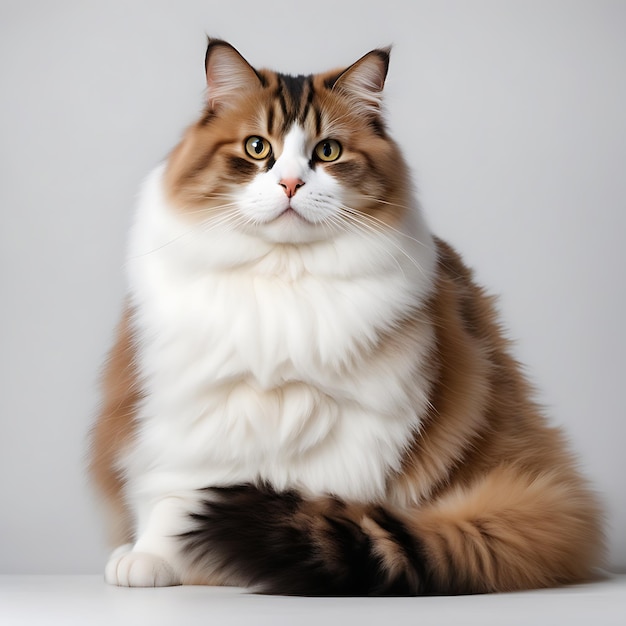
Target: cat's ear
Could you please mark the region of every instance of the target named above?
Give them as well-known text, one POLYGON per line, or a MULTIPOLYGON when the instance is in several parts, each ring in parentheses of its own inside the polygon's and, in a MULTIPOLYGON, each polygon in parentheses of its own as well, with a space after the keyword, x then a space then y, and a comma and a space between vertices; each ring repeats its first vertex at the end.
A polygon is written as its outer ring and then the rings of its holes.
POLYGON ((256 71, 233 46, 222 40, 209 38, 205 59, 205 64, 208 93, 208 103, 211 110, 216 109, 223 105, 227 105, 235 96, 243 91, 257 89, 262 86, 262 79, 256 71))
POLYGON ((331 82, 331 89, 342 92, 362 106, 377 113, 379 112, 382 101, 382 93, 388 69, 390 53, 390 47, 371 51, 342 72, 331 82))

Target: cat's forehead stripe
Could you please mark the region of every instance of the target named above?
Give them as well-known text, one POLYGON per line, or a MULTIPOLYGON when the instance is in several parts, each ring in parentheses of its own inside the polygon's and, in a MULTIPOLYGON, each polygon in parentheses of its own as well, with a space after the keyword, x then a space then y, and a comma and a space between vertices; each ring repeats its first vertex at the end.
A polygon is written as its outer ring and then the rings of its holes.
POLYGON ((286 91, 293 103, 298 106, 302 99, 303 94, 305 90, 305 84, 310 84, 311 76, 301 75, 294 76, 285 74, 279 74, 279 79, 284 91, 286 91))
MULTIPOLYGON (((277 73, 278 83, 275 94, 282 117, 282 122, 281 126, 283 131, 287 129, 295 122, 302 124, 311 111, 315 94, 312 75, 302 75, 294 76, 277 73)), ((268 107, 268 129, 270 133, 274 132, 274 126, 276 121, 274 107, 268 107)), ((321 112, 314 107, 315 125, 318 132, 321 128, 321 112)))

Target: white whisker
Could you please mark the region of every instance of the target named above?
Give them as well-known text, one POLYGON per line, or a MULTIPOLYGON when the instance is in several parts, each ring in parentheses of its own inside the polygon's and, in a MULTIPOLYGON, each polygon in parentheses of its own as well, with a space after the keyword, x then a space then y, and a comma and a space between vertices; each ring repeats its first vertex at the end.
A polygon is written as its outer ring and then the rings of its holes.
POLYGON ((236 202, 230 202, 225 204, 191 210, 186 207, 180 208, 181 214, 192 215, 198 214, 206 216, 208 219, 193 225, 188 229, 160 245, 144 253, 135 256, 132 258, 138 258, 152 254, 161 250, 177 242, 186 237, 195 233, 200 229, 206 232, 223 225, 228 225, 229 222, 235 223, 237 217, 243 218, 241 224, 248 222, 236 208, 236 202))
MULTIPOLYGON (((390 225, 376 217, 356 210, 346 206, 342 206, 343 209, 354 212, 355 211, 360 215, 372 221, 380 224, 386 228, 428 249, 428 245, 412 236, 390 225)), ((382 200, 373 196, 362 195, 363 198, 372 200, 378 203, 405 209, 411 211, 410 207, 403 205, 382 200)))
POLYGON ((355 228, 359 232, 368 238, 374 244, 374 248, 379 252, 383 252, 392 259, 404 277, 405 274, 396 256, 381 243, 381 234, 384 239, 389 240, 389 237, 380 231, 368 224, 360 221, 353 215, 345 213, 334 216, 333 223, 335 226, 348 233, 353 232, 355 228))
MULTIPOLYGON (((424 275, 424 271, 419 262, 406 251, 386 230, 388 229, 397 234, 404 235, 413 241, 415 239, 395 229, 390 227, 382 221, 343 205, 341 207, 342 211, 341 216, 352 224, 360 226, 362 230, 366 230, 371 233, 383 238, 400 252, 404 256, 424 275)), ((395 257, 388 251, 393 258, 395 257)), ((418 244, 420 241, 415 240, 418 244)))

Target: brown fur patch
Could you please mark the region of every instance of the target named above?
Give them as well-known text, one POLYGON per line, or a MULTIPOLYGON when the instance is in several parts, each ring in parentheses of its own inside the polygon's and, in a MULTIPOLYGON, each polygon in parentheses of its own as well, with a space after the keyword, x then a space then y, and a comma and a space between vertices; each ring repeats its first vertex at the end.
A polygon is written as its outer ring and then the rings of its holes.
POLYGON ((100 412, 91 433, 91 446, 90 473, 111 511, 110 542, 115 546, 130 542, 133 534, 123 495, 124 478, 117 467, 119 456, 131 441, 135 430, 135 418, 137 405, 141 397, 141 393, 134 361, 135 349, 131 324, 131 309, 127 306, 118 327, 116 340, 105 364, 102 381, 103 401, 100 412))
POLYGON ((593 567, 599 564, 602 540, 598 525, 598 508, 594 498, 581 485, 575 474, 560 469, 534 476, 514 465, 505 465, 495 468, 467 487, 457 485, 445 495, 407 517, 406 524, 424 541, 433 573, 439 588, 467 593, 529 589, 583 581, 591 576, 593 567))
POLYGON ((372 554, 380 559, 383 571, 388 580, 392 580, 400 577, 404 575, 408 576, 410 585, 417 589, 420 583, 407 555, 405 548, 391 533, 384 529, 371 517, 364 515, 360 522, 361 528, 369 537, 372 543, 372 554))

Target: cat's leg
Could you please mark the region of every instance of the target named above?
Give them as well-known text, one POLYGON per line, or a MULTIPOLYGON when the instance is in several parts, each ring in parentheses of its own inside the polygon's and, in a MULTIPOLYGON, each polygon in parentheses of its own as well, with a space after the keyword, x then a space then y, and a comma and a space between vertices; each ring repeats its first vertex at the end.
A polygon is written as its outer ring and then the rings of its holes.
POLYGON ((127 544, 116 549, 111 555, 105 569, 105 581, 113 585, 135 587, 155 587, 181 585, 185 579, 186 563, 178 548, 177 535, 184 531, 188 514, 193 510, 194 502, 193 498, 182 496, 168 496, 159 500, 142 516, 143 520, 139 525, 138 538, 134 544, 127 544))

